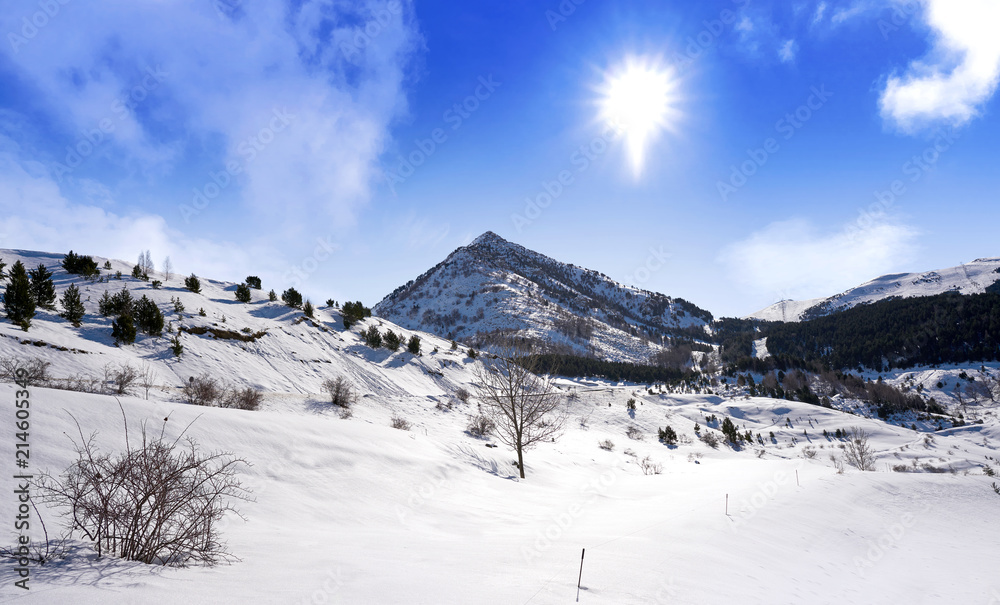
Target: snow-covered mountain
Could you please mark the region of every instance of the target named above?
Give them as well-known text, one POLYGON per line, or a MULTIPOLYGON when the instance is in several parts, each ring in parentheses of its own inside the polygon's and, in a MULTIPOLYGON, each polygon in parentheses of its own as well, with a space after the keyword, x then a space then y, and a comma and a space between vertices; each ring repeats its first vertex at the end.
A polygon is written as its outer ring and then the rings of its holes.
POLYGON ((798 322, 846 310, 861 304, 867 304, 891 298, 906 298, 937 295, 949 292, 957 292, 963 294, 980 294, 1000 283, 1000 258, 982 258, 969 263, 946 269, 921 273, 909 273, 885 275, 834 296, 803 301, 781 301, 750 315, 749 318, 773 321, 798 322))
POLYGON ((659 349, 665 338, 684 329, 703 327, 713 319, 711 314, 684 300, 620 284, 599 272, 560 262, 510 242, 488 231, 468 245, 457 249, 441 263, 390 294, 373 308, 374 313, 408 329, 422 330, 450 338, 476 343, 488 342, 491 336, 513 333, 541 344, 548 349, 596 356, 611 360, 647 362, 652 352, 659 349))

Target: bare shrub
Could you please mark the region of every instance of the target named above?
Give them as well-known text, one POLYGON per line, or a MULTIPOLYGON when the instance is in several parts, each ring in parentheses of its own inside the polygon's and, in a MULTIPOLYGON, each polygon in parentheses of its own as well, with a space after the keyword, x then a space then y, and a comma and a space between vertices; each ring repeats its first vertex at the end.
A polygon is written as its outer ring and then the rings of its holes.
POLYGON ((149 364, 144 363, 140 369, 137 380, 137 384, 143 389, 146 401, 149 399, 149 392, 155 385, 157 378, 157 374, 149 364))
POLYGON ((330 397, 332 404, 343 408, 349 408, 356 400, 356 395, 352 386, 342 375, 337 377, 324 380, 322 387, 323 392, 326 392, 330 397))
POLYGON ((706 430, 701 437, 701 439, 705 444, 714 449, 718 448, 719 442, 719 438, 712 432, 706 430))
POLYGON ((818 453, 815 449, 807 447, 803 449, 803 454, 805 458, 810 459, 814 459, 818 453))
POLYGON ((489 417, 479 414, 471 417, 467 426, 467 432, 476 437, 481 438, 485 437, 491 434, 496 428, 494 423, 489 417))
POLYGON ((639 441, 643 440, 643 433, 639 428, 634 425, 631 425, 627 428, 626 433, 627 437, 633 440, 637 440, 639 441))
POLYGON ((646 456, 639 463, 644 475, 658 475, 662 473, 662 465, 657 463, 653 462, 650 456, 646 456))
POLYGON ((455 398, 464 404, 468 404, 471 394, 467 389, 463 388, 459 388, 459 389, 455 391, 455 398))
POLYGON ((37 358, 21 359, 14 357, 0 358, 0 375, 5 382, 16 382, 25 386, 36 386, 45 384, 50 380, 48 369, 51 363, 37 358))
POLYGON ((598 444, 601 449, 608 451, 614 451, 614 443, 609 439, 605 439, 598 444))
POLYGON ((219 402, 219 407, 253 411, 258 410, 264 399, 263 394, 258 390, 252 387, 247 387, 243 388, 235 388, 225 389, 225 393, 219 402))
POLYGON ((217 380, 205 374, 196 377, 190 377, 188 382, 184 386, 182 390, 185 402, 192 405, 207 406, 212 406, 224 395, 224 388, 220 386, 217 380))
POLYGON ((850 432, 846 445, 844 457, 847 463, 862 471, 875 471, 875 453, 869 443, 869 433, 858 427, 853 427, 850 432))
POLYGON ((95 444, 96 432, 85 438, 78 422, 79 441, 71 437, 78 459, 59 475, 42 474, 37 487, 41 502, 66 510, 67 531, 77 532, 94 544, 99 556, 108 555, 149 564, 183 566, 192 563, 212 564, 233 559, 219 535, 219 522, 229 511, 239 515, 233 500, 249 501, 251 494, 237 479, 237 470, 247 462, 228 453, 202 454, 194 440, 182 434, 173 440, 164 435, 166 422, 158 435, 150 435, 143 423, 139 443, 130 443, 126 418, 124 451, 113 453, 102 452, 95 444))
POLYGON ((410 430, 411 426, 411 423, 401 416, 397 414, 393 414, 390 424, 392 428, 402 430, 410 430))
POLYGON ((340 408, 339 418, 344 420, 349 419, 353 416, 353 412, 351 408, 347 407, 340 408))
POLYGON ((104 383, 109 393, 116 395, 127 395, 131 394, 133 388, 137 386, 140 379, 140 370, 126 362, 121 364, 111 363, 104 365, 104 383))
POLYGON ((829 458, 833 464, 836 470, 837 474, 844 474, 845 466, 843 458, 831 454, 829 458))

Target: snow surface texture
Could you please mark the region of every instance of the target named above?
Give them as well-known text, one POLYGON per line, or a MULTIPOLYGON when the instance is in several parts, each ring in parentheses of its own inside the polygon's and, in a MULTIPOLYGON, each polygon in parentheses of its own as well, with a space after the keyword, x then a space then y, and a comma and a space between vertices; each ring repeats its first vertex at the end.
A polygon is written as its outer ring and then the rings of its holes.
POLYGON ((919 273, 892 274, 883 276, 830 298, 801 301, 781 301, 750 315, 749 318, 771 321, 795 322, 839 312, 861 304, 867 304, 891 298, 906 298, 937 295, 949 292, 958 292, 962 294, 982 294, 990 286, 1000 281, 1000 258, 984 258, 949 269, 919 273))
POLYGON ((389 295, 372 309, 375 314, 407 328, 431 332, 465 341, 481 340, 492 334, 517 332, 519 337, 532 338, 554 350, 595 356, 616 361, 648 362, 652 353, 661 348, 663 338, 678 329, 704 327, 712 318, 711 314, 683 300, 623 285, 598 272, 559 262, 507 241, 488 231, 467 246, 458 249, 440 264, 389 295))
MULTIPOLYGON (((28 334, 0 320, 0 356, 41 357, 51 362, 55 377, 98 371, 108 361, 152 364, 161 385, 149 397, 120 397, 133 431, 143 421, 174 436, 192 420, 190 432, 206 450, 227 450, 250 461, 240 475, 256 499, 238 506, 249 521, 230 516, 222 533, 237 561, 229 565, 167 569, 103 558, 79 542, 69 558, 32 569, 30 593, 16 588, 13 562, 0 560, 0 601, 22 603, 303 603, 565 603, 575 601, 581 549, 587 548, 580 603, 994 603, 1000 596, 995 553, 1000 537, 1000 501, 982 470, 987 456, 998 457, 1000 426, 995 403, 970 407, 966 415, 984 423, 929 433, 881 422, 856 403, 837 399, 834 410, 783 400, 744 397, 737 389, 719 386, 711 393, 667 393, 651 386, 560 380, 569 416, 562 438, 526 453, 527 480, 518 480, 512 452, 464 432, 477 404, 457 402, 455 389, 472 387, 474 359, 425 333, 422 357, 365 348, 356 334, 377 318, 344 332, 338 312, 320 308, 314 326, 297 311, 256 297, 249 306, 234 302, 233 285, 203 279, 201 296, 181 290, 178 277, 157 290, 127 278, 132 294, 153 296, 174 322, 268 331, 252 344, 185 334, 182 358, 171 357, 165 339, 140 338, 135 346, 117 348, 110 341, 110 321, 95 315, 101 288, 120 289, 122 283, 84 283, 57 268, 58 255, 0 252, 6 262, 18 257, 53 268, 60 293, 72 280, 89 289, 88 319, 79 330, 49 312, 40 313, 28 334), (257 412, 189 406, 177 401, 181 382, 204 371, 232 383, 256 385, 268 391, 263 409, 257 412), (822 434, 855 426, 871 431, 878 472, 836 471, 829 455, 842 455, 842 441, 822 434), (719 431, 704 418, 713 414, 766 437, 766 446, 712 448, 693 436, 719 431), (348 375, 362 393, 351 419, 341 419, 318 389, 323 376, 348 375), (656 441, 656 430, 668 424, 678 432, 682 443, 672 449, 656 441), (168 300, 180 296, 187 309, 179 322, 168 300), (389 427, 394 414, 412 422, 409 432, 389 427), (648 456, 662 474, 644 475, 640 462, 648 456), (916 472, 889 472, 889 466, 908 467, 916 472), (615 444, 611 452, 597 446, 607 439, 615 444)), ((64 469, 75 458, 68 437, 76 432, 71 413, 104 449, 122 446, 122 417, 114 397, 36 388, 32 390, 31 471, 64 469)), ((920 382, 943 402, 959 382, 957 366, 886 375, 895 384, 920 382)), ((14 455, 13 405, 4 404, 0 458, 10 478, 14 455)), ((11 542, 15 501, 9 478, 0 494, 0 542, 11 542)), ((0 383, 0 400, 13 403, 16 387, 0 383)), ((51 532, 58 523, 57 511, 44 511, 51 532)))

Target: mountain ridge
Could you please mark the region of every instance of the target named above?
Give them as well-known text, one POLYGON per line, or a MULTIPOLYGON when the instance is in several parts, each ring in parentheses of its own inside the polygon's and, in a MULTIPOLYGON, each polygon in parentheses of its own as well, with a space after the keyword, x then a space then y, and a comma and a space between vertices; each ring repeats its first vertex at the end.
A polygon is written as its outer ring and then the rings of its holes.
POLYGON ((489 230, 465 246, 459 247, 434 267, 396 289, 372 308, 374 313, 404 327, 421 330, 482 345, 496 337, 514 335, 549 350, 596 356, 618 361, 645 362, 671 338, 703 330, 713 319, 712 314, 685 300, 621 284, 602 273, 556 260, 507 240, 489 230))

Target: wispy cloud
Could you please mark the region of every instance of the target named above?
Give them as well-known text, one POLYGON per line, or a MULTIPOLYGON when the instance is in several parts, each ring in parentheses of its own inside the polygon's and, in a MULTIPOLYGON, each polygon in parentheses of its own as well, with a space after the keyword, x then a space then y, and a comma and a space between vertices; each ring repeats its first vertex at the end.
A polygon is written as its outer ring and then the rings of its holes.
POLYGON ((763 297, 805 299, 832 295, 891 271, 913 254, 916 231, 910 227, 886 221, 872 226, 861 233, 850 233, 846 229, 835 232, 823 232, 810 222, 802 219, 792 219, 774 223, 723 250, 718 258, 728 269, 734 280, 763 297))
POLYGON ((779 59, 784 63, 793 63, 796 57, 798 49, 798 44, 793 38, 786 41, 779 47, 778 52, 779 59))
MULTIPOLYGON (((325 223, 345 224, 369 197, 371 185, 378 176, 377 158, 388 143, 390 125, 407 111, 405 92, 410 61, 422 45, 408 2, 375 0, 347 3, 330 0, 307 0, 292 3, 186 0, 158 3, 113 0, 88 6, 68 4, 25 44, 3 46, 7 64, 27 90, 42 101, 32 108, 34 123, 44 121, 61 139, 50 152, 55 161, 62 161, 63 147, 99 127, 103 119, 115 129, 102 141, 101 155, 117 162, 117 173, 98 177, 113 191, 116 178, 140 172, 154 190, 180 176, 203 175, 205 180, 235 161, 241 172, 229 187, 244 210, 250 210, 264 223, 287 222, 318 213, 325 223), (260 149, 275 111, 295 116, 291 124, 260 149)), ((35 0, 15 0, 6 5, 0 20, 0 31, 20 32, 22 18, 39 10, 35 0)))
POLYGON ((889 124, 905 132, 912 133, 943 122, 956 126, 966 124, 978 115, 984 103, 995 94, 1000 76, 1000 38, 997 34, 997 26, 1000 21, 1000 4, 994 0, 925 0, 923 18, 932 32, 932 49, 924 58, 911 62, 905 73, 888 77, 879 102, 882 117, 889 124))

